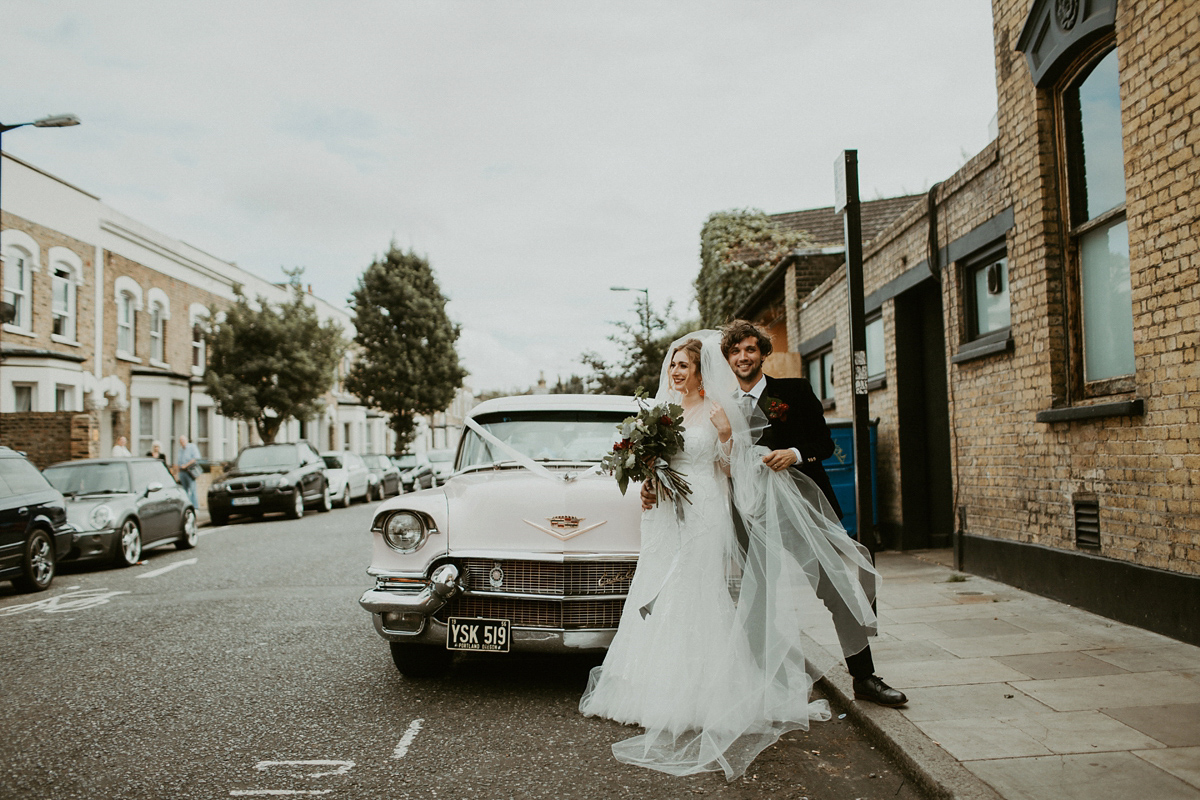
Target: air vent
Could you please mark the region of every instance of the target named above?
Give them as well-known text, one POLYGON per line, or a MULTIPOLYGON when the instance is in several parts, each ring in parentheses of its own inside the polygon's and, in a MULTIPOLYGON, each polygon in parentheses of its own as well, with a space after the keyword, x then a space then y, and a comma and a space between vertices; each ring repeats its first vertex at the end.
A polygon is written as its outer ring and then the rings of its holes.
POLYGON ((1077 547, 1100 550, 1099 512, 1098 498, 1093 494, 1077 494, 1073 498, 1075 529, 1075 539, 1077 547))

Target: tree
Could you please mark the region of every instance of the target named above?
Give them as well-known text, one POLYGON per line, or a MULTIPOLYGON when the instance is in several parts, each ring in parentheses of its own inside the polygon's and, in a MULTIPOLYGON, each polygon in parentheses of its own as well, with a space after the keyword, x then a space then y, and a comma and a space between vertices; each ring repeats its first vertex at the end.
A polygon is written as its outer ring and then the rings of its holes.
POLYGON ((730 321, 737 310, 751 295, 755 288, 766 275, 798 247, 811 242, 811 236, 806 232, 780 228, 768 215, 756 208, 712 213, 701 231, 701 269, 694 283, 703 327, 717 328, 730 321))
POLYGON ((661 313, 656 312, 644 297, 638 299, 638 323, 615 322, 618 332, 607 338, 618 345, 623 353, 621 361, 609 364, 598 353, 591 351, 584 352, 579 359, 593 371, 587 380, 591 392, 597 394, 632 395, 640 385, 652 394, 658 389, 661 367, 670 343, 681 335, 698 327, 694 322, 679 324, 675 322, 672 313, 673 304, 668 303, 661 313))
POLYGON ((383 258, 374 261, 360 277, 351 301, 356 331, 355 341, 362 351, 352 366, 346 381, 347 388, 364 402, 390 414, 398 448, 402 449, 413 439, 416 414, 430 414, 447 409, 466 375, 454 346, 461 329, 450 321, 445 309, 447 298, 442 294, 428 260, 410 251, 405 253, 392 244, 383 258))
POLYGON ((290 300, 273 305, 260 295, 254 305, 235 285, 235 302, 223 311, 210 309, 210 322, 205 338, 209 361, 203 378, 220 415, 253 423, 262 441, 272 443, 282 424, 289 419, 310 420, 324 408, 323 395, 330 389, 345 346, 342 329, 334 321, 321 322, 300 285, 302 270, 286 271, 290 279, 290 300))

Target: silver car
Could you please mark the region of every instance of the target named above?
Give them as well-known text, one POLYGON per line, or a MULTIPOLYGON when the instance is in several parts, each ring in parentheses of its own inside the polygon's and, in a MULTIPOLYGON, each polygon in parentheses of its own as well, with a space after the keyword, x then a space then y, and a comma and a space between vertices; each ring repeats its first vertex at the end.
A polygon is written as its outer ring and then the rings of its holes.
POLYGON ((117 458, 61 462, 47 467, 42 474, 65 498, 68 519, 75 529, 73 545, 64 560, 110 560, 121 566, 130 566, 140 561, 144 549, 172 543, 179 549, 192 549, 198 542, 196 514, 187 494, 159 458, 117 458))
POLYGON ((447 484, 385 501, 376 511, 372 525, 374 552, 370 569, 376 585, 359 599, 390 648, 395 666, 407 676, 433 675, 447 667, 455 651, 501 653, 519 650, 574 652, 605 649, 614 635, 636 564, 640 541, 640 501, 637 490, 622 496, 614 479, 599 470, 601 458, 617 437, 617 425, 636 410, 633 398, 585 395, 542 395, 498 398, 472 408, 447 484))

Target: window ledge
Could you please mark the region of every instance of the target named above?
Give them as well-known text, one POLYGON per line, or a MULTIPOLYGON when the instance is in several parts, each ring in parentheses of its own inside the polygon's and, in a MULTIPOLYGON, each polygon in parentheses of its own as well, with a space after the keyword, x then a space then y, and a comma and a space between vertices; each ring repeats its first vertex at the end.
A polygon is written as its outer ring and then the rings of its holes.
POLYGON ((141 359, 130 355, 124 352, 117 351, 116 358, 119 360, 139 364, 143 363, 141 359))
POLYGON ((977 341, 968 343, 961 346, 956 354, 951 357, 951 363, 961 363, 1001 353, 1011 352, 1013 348, 1013 340, 1010 335, 996 341, 977 341))
POLYGON ((3 327, 4 332, 15 334, 31 338, 38 338, 37 334, 27 329, 17 327, 6 323, 3 327))
POLYGON ((887 383, 886 377, 877 377, 879 378, 869 379, 867 384, 868 392, 870 392, 887 387, 887 383))
POLYGON ((191 374, 194 376, 199 377, 204 375, 205 371, 204 367, 191 366, 191 374))
POLYGON ((832 397, 821 400, 822 404, 823 410, 828 411, 836 408, 836 399, 832 397))
POLYGON ((168 369, 171 367, 168 363, 152 358, 149 361, 149 365, 155 367, 163 369, 168 369))
POLYGON ((1144 401, 1140 399, 1129 401, 1111 402, 1044 410, 1036 413, 1036 422, 1044 423, 1066 422, 1109 417, 1128 416, 1140 416, 1144 414, 1144 401))
POLYGON ((80 343, 76 340, 56 334, 51 334, 50 339, 54 342, 74 347, 81 347, 80 343))

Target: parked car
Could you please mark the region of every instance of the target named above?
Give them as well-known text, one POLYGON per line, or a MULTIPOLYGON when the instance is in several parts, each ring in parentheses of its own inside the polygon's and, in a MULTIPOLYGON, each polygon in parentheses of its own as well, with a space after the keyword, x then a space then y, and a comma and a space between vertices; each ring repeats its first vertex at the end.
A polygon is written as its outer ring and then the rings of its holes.
POLYGON ((437 485, 432 465, 423 454, 404 453, 391 459, 400 471, 401 483, 405 492, 421 489, 431 488, 437 485))
POLYGON ((601 458, 617 438, 617 425, 637 409, 632 397, 581 395, 530 395, 489 400, 475 407, 468 417, 489 435, 483 437, 469 427, 459 444, 453 477, 440 488, 388 500, 377 508, 372 524, 374 544, 370 573, 376 586, 361 596, 360 605, 371 614, 378 633, 389 643, 394 664, 406 676, 430 675, 445 669, 456 651, 506 652, 520 650, 571 652, 606 649, 614 634, 636 564, 640 541, 640 498, 636 490, 622 496, 613 478, 599 470, 601 458))
POLYGON ((140 560, 144 549, 173 542, 178 549, 191 549, 198 543, 196 512, 188 496, 162 461, 156 458, 108 458, 62 462, 48 466, 42 474, 66 499, 67 516, 74 528, 73 545, 65 560, 107 559, 121 566, 131 566, 140 560))
POLYGON ((380 500, 395 494, 400 494, 402 490, 399 470, 386 455, 379 454, 368 454, 361 457, 370 472, 370 489, 369 494, 380 500))
POLYGON ((453 473, 455 468, 455 451, 451 449, 428 450, 427 457, 433 469, 435 478, 437 484, 445 484, 453 473))
POLYGON ((294 443, 276 443, 250 446, 242 450, 228 472, 210 486, 207 495, 210 518, 215 525, 223 525, 234 515, 249 515, 260 516, 267 512, 281 511, 293 519, 302 517, 306 507, 315 507, 319 512, 331 509, 331 496, 321 456, 306 441, 294 443))
POLYGON ((0 445, 0 580, 10 580, 20 591, 35 592, 48 589, 55 575, 58 561, 71 550, 73 530, 67 518, 64 498, 22 453, 0 445))
POLYGON ((348 451, 329 451, 321 454, 325 467, 325 472, 329 485, 329 491, 335 505, 346 508, 357 498, 368 500, 370 495, 370 472, 360 456, 348 451))

